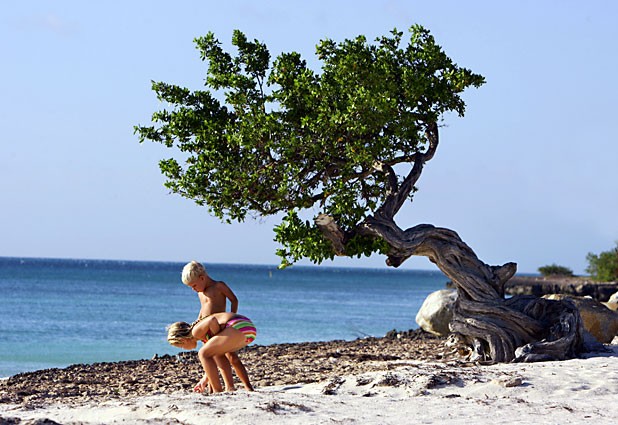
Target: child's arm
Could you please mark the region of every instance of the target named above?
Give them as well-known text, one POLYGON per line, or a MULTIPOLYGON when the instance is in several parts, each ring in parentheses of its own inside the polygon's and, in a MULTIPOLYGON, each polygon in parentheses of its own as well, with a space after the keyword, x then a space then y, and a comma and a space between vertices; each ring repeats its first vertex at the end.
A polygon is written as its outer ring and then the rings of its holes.
POLYGON ((229 299, 231 304, 231 312, 233 313, 237 313, 238 311, 238 300, 236 296, 230 288, 223 282, 218 282, 218 289, 219 289, 221 293, 223 293, 225 297, 229 299))
POLYGON ((205 301, 201 298, 204 297, 204 294, 200 293, 198 293, 198 298, 200 302, 200 309, 198 314, 198 318, 195 320, 199 320, 207 316, 207 314, 203 314, 203 312, 205 308, 205 301))
POLYGON ((192 336, 200 340, 206 340, 220 332, 221 328, 216 318, 211 316, 211 317, 202 320, 193 327, 192 336))
POLYGON ((204 372, 204 374, 200 381, 194 386, 193 391, 195 392, 202 393, 209 388, 209 384, 208 379, 206 374, 204 372))

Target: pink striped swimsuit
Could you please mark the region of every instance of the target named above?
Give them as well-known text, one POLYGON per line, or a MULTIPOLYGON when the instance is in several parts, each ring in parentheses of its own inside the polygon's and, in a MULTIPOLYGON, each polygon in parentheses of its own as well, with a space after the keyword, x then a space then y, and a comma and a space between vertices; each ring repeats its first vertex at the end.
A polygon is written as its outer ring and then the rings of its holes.
POLYGON ((248 344, 254 341, 256 337, 256 329, 254 325, 251 320, 246 317, 241 315, 237 315, 237 316, 229 320, 225 325, 226 328, 229 327, 235 328, 245 334, 246 342, 248 344))

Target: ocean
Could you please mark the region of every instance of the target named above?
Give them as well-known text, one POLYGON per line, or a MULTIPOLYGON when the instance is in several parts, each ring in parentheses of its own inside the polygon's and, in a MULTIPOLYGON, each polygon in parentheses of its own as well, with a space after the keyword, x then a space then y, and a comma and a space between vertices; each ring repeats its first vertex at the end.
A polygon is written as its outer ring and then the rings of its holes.
MULTIPOLYGON (((181 350, 166 344, 166 325, 176 321, 191 322, 197 318, 199 303, 196 293, 181 283, 180 276, 184 263, 64 259, 0 258, 0 378, 23 372, 78 364, 151 358, 155 355, 176 354, 181 350)), ((349 340, 369 336, 383 336, 392 329, 405 330, 418 328, 414 318, 428 293, 444 288, 448 280, 440 271, 427 271, 357 268, 338 268, 326 266, 295 266, 282 270, 266 265, 218 264, 204 263, 211 278, 226 282, 239 298, 239 311, 253 320, 259 330, 255 344, 265 345, 308 341, 349 340)))

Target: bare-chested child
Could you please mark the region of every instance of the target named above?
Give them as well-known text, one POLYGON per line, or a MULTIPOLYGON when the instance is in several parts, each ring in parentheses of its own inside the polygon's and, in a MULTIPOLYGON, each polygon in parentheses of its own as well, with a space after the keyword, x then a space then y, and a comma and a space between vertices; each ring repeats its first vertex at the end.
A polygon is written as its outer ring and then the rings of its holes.
MULTIPOLYGON (((231 289, 223 282, 213 280, 207 273, 204 267, 200 262, 192 261, 185 265, 182 272, 182 282, 198 293, 201 307, 197 320, 200 320, 212 314, 226 312, 227 300, 230 300, 232 313, 237 313, 238 309, 238 299, 231 289)), ((235 390, 231 371, 231 367, 233 367, 238 377, 243 384, 246 390, 253 391, 246 369, 235 352, 230 352, 215 358, 217 364, 221 372, 227 392, 235 390)), ((193 390, 200 393, 207 389, 208 381, 205 373, 204 376, 193 390)))

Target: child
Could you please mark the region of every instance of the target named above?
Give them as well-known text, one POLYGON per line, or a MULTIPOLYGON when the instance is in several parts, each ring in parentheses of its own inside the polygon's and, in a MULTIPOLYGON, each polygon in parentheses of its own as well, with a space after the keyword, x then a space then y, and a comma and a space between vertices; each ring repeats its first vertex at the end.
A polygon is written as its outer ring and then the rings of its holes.
POLYGON ((209 382, 215 393, 223 390, 217 371, 217 367, 221 368, 219 362, 221 358, 225 359, 224 355, 236 351, 252 342, 256 336, 256 329, 252 322, 246 317, 234 313, 225 312, 221 313, 215 313, 192 324, 184 322, 176 322, 168 327, 168 341, 171 345, 188 350, 195 349, 199 340, 205 342, 197 354, 205 374, 196 387, 205 387, 205 383, 209 382))
MULTIPOLYGON (((207 273, 204 267, 200 262, 192 261, 185 265, 182 272, 182 282, 197 292, 201 304, 198 320, 199 321, 215 313, 221 313, 226 311, 227 298, 230 300, 232 313, 237 313, 238 309, 238 299, 230 288, 223 281, 214 281, 207 273)), ((247 391, 253 391, 246 369, 235 352, 226 352, 226 358, 217 359, 217 363, 220 367, 226 387, 227 391, 234 391, 234 386, 231 372, 230 363, 247 391)), ((200 392, 204 391, 205 387, 204 381, 200 387, 199 383, 194 390, 200 392)))

